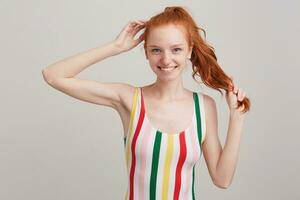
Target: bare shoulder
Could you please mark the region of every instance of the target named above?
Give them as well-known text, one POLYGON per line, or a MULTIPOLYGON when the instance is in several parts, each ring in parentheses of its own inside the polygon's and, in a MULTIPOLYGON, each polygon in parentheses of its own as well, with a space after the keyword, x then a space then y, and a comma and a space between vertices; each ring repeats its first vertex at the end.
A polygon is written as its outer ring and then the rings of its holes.
POLYGON ((201 93, 203 96, 203 100, 206 107, 210 108, 215 106, 216 104, 215 100, 214 99, 214 98, 209 95, 202 93, 201 93))
POLYGON ((216 114, 216 103, 214 99, 214 98, 209 95, 202 93, 201 93, 203 96, 203 100, 204 108, 206 115, 207 119, 209 119, 216 114))
POLYGON ((215 102, 214 98, 207 94, 201 93, 203 97, 203 103, 205 115, 206 122, 207 126, 209 122, 217 120, 216 119, 217 115, 217 111, 216 100, 215 102))
POLYGON ((133 101, 135 86, 125 83, 123 83, 120 87, 119 93, 121 104, 122 107, 126 109, 124 110, 130 111, 132 102, 133 101))

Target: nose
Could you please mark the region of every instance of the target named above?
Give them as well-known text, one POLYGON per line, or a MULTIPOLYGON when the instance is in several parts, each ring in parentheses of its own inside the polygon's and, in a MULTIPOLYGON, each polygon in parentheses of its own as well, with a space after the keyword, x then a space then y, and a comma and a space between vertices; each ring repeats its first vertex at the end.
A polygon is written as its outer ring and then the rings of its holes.
POLYGON ((166 66, 169 65, 172 59, 171 55, 168 54, 170 53, 165 52, 162 57, 161 59, 162 63, 166 66))

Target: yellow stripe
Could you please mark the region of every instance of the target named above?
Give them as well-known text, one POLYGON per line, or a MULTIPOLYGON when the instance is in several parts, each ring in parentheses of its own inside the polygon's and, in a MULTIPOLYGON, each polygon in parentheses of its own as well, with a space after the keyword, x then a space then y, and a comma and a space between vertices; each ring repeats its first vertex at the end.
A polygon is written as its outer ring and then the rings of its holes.
POLYGON ((125 200, 129 199, 128 198, 128 190, 126 191, 125 200))
POLYGON ((126 162, 127 170, 129 170, 129 159, 130 151, 129 153, 130 147, 130 142, 129 144, 132 132, 132 129, 134 118, 135 113, 137 104, 138 89, 139 88, 135 87, 134 96, 131 110, 129 126, 126 138, 126 162))
POLYGON ((164 174, 163 183, 162 196, 162 200, 167 200, 168 198, 168 190, 169 186, 170 174, 171 163, 173 155, 173 139, 172 134, 167 134, 167 148, 165 158, 164 174))

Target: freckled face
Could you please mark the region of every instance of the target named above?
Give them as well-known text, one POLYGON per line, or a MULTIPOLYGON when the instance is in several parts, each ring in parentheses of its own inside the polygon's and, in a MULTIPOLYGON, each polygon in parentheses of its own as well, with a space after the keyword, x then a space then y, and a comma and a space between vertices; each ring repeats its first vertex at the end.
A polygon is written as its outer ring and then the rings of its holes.
POLYGON ((176 78, 181 75, 183 70, 187 64, 187 57, 190 57, 191 53, 191 49, 189 49, 183 29, 181 27, 174 25, 168 25, 166 26, 158 27, 151 30, 148 36, 146 50, 145 48, 147 58, 151 67, 152 71, 156 74, 159 79, 166 80, 172 80, 176 78))

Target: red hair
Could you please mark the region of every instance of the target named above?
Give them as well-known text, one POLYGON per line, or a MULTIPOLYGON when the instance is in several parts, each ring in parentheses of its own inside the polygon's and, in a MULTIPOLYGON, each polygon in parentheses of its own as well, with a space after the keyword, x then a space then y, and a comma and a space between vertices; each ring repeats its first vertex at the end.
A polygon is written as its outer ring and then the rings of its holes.
MULTIPOLYGON (((170 24, 179 25, 183 27, 185 31, 186 37, 189 47, 192 47, 192 52, 190 60, 191 60, 193 73, 192 75, 194 80, 197 82, 195 76, 199 76, 205 85, 209 87, 219 91, 223 95, 221 88, 227 93, 233 90, 233 81, 222 69, 217 62, 217 58, 214 52, 214 48, 206 43, 206 34, 205 30, 197 26, 197 25, 189 13, 185 9, 181 7, 176 6, 174 7, 166 7, 164 11, 156 15, 151 18, 146 23, 145 30, 143 34, 144 40, 144 48, 146 52, 147 40, 151 29, 156 27, 170 24), (201 36, 199 30, 204 33, 204 40, 201 36)), ((249 111, 250 107, 250 101, 246 96, 242 101, 238 101, 238 108, 244 105, 243 113, 249 111)))

